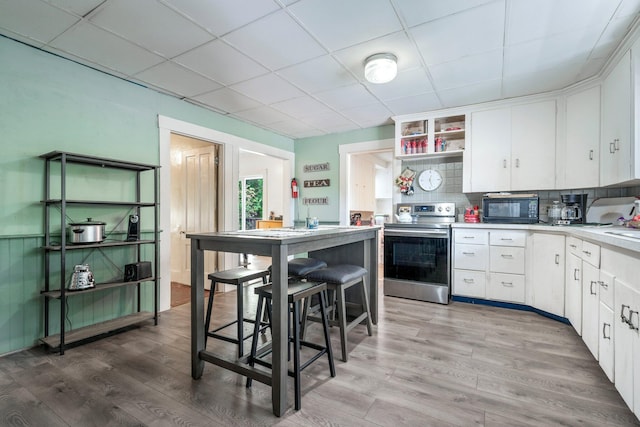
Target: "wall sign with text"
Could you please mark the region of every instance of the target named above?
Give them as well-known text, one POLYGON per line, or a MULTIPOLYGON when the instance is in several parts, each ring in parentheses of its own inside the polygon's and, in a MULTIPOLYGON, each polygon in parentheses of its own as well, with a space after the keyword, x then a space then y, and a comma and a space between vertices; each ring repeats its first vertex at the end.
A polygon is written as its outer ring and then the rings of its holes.
POLYGON ((304 187, 306 188, 325 187, 329 187, 330 185, 330 179, 318 179, 316 180, 305 180, 304 183, 304 187))
POLYGON ((328 197, 319 197, 313 198, 303 198, 303 204, 308 205, 327 205, 329 204, 328 199, 328 197))
POLYGON ((305 165, 304 164, 303 169, 304 173, 311 172, 330 171, 329 165, 328 161, 327 163, 317 164, 305 165))

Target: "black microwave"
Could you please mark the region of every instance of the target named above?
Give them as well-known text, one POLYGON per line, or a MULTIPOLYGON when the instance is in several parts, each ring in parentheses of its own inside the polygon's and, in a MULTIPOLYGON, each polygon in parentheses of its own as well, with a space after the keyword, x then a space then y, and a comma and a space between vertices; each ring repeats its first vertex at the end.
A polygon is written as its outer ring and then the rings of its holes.
POLYGON ((484 197, 482 201, 483 212, 482 219, 485 223, 531 224, 539 222, 539 197, 535 196, 521 196, 511 195, 513 196, 484 197))

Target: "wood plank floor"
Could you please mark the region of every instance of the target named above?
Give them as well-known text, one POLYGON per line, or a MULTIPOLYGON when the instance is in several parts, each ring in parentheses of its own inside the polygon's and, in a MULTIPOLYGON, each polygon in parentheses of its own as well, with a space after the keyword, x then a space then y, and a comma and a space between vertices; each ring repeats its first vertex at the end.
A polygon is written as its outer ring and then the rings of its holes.
MULTIPOLYGON (((640 425, 571 327, 530 313, 455 302, 447 306, 386 297, 381 300, 380 321, 369 338, 363 325, 350 332, 350 356, 348 364, 336 359, 337 376, 330 379, 326 359, 321 359, 304 371, 302 411, 293 411, 293 383, 288 384, 290 408, 281 419, 271 415, 270 388, 255 381, 252 389, 245 389, 243 377, 208 364, 201 380, 195 381, 190 378, 189 304, 181 305, 161 314, 159 326, 150 325, 68 350, 63 357, 37 348, 0 358, 0 425, 7 426, 368 426, 636 426, 640 425)), ((235 292, 216 296, 217 325, 233 317, 235 292)), ((234 349, 227 343, 209 339, 208 347, 231 354, 234 349)), ((251 291, 248 295, 247 313, 251 313, 256 303, 251 291)), ((337 329, 331 338, 335 349, 339 349, 337 329)), ((309 331, 319 338, 320 328, 314 324, 309 331)))

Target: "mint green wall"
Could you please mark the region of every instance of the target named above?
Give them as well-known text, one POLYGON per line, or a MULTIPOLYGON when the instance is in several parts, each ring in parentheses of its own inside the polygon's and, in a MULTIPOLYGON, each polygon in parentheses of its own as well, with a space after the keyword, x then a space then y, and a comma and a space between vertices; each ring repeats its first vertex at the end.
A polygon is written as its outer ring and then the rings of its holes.
POLYGON ((339 146, 345 144, 394 138, 394 125, 378 127, 330 135, 300 139, 295 141, 295 152, 296 160, 295 175, 300 188, 300 199, 296 208, 298 212, 298 219, 304 220, 308 213, 313 217, 318 217, 321 222, 339 222, 340 161, 339 146), (303 188, 303 180, 326 179, 330 179, 330 187, 308 188, 303 188), (330 170, 326 172, 304 172, 304 165, 320 164, 329 162, 330 170), (303 205, 302 198, 328 197, 329 205, 303 205))
MULTIPOLYGON (((43 335, 43 302, 39 292, 43 287, 43 234, 44 162, 39 155, 56 150, 154 164, 159 164, 158 114, 231 134, 293 152, 293 140, 258 128, 64 59, 0 36, 0 278, 0 355, 35 345, 43 335)), ((133 309, 129 293, 134 289, 103 291, 69 298, 72 305, 81 304, 82 309, 70 310, 69 321, 74 328, 127 313, 133 309)), ((121 185, 117 182, 122 176, 109 171, 98 172, 89 168, 76 174, 82 178, 74 189, 83 198, 92 193, 100 194, 97 199, 115 200, 127 194, 126 179, 121 185), (101 183, 108 181, 115 185, 106 186, 101 183)), ((109 270, 108 264, 91 254, 88 259, 96 267, 94 273, 109 270)), ((146 285, 143 292, 144 308, 149 309, 153 289, 146 285)), ((52 328, 57 329, 59 321, 54 308, 52 317, 52 328)), ((123 265, 125 256, 116 254, 114 260, 117 265, 123 265)), ((83 251, 76 251, 73 256, 81 256, 83 251)))

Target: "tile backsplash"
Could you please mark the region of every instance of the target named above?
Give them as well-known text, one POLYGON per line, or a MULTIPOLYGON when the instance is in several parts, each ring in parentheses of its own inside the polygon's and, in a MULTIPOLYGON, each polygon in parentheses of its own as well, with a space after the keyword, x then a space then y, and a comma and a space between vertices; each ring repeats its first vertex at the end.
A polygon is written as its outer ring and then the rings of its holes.
MULTIPOLYGON (((463 164, 460 157, 412 160, 402 162, 402 170, 407 166, 416 171, 417 174, 426 169, 434 169, 439 171, 443 177, 443 184, 437 189, 430 192, 422 190, 414 180, 414 192, 413 196, 402 195, 400 200, 404 203, 439 202, 452 202, 456 204, 457 213, 462 214, 466 206, 480 205, 484 193, 462 193, 462 180, 463 164)), ((587 193, 589 206, 596 198, 611 197, 640 196, 640 186, 632 186, 630 187, 602 188, 556 190, 550 191, 536 191, 540 198, 540 215, 544 220, 548 208, 554 200, 560 200, 560 194, 580 193, 587 193)))

